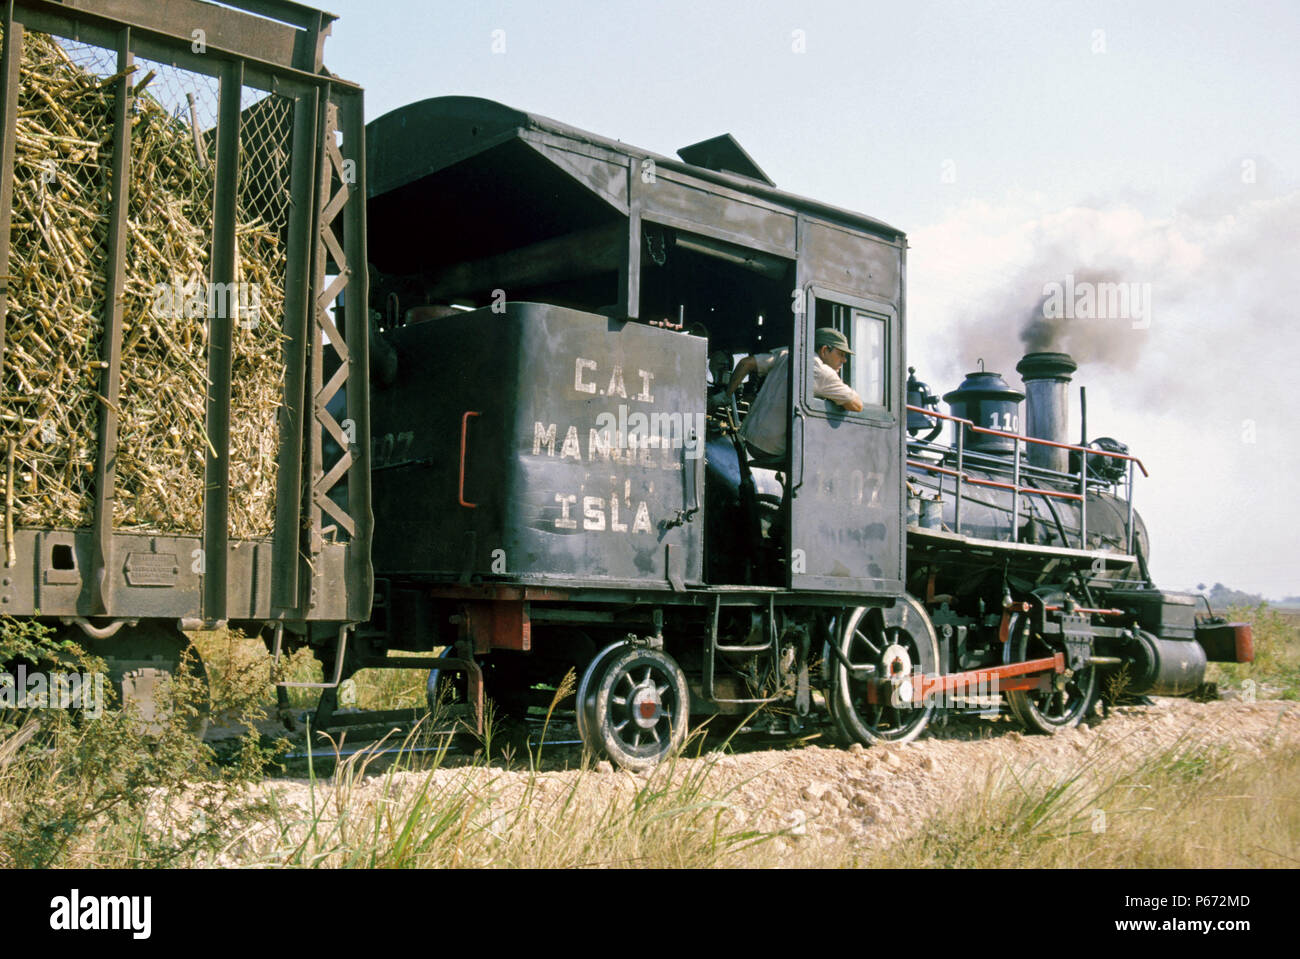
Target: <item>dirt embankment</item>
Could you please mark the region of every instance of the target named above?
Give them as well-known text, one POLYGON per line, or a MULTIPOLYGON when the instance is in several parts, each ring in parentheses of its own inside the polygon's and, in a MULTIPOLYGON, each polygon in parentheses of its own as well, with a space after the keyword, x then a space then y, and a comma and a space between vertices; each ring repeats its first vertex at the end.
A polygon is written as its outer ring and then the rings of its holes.
MULTIPOLYGON (((1130 761, 1135 764, 1179 744, 1221 746, 1250 756, 1279 745, 1300 746, 1300 702, 1197 702, 1163 699, 1149 706, 1116 709, 1107 720, 1048 737, 1021 734, 1006 720, 966 720, 933 729, 919 741, 900 746, 838 749, 807 745, 800 748, 751 751, 684 759, 674 766, 674 778, 685 777, 711 763, 705 795, 725 802, 730 825, 786 833, 772 845, 780 861, 796 864, 815 846, 832 844, 867 851, 901 841, 962 796, 987 787, 993 777, 1010 769, 1019 777, 1061 776, 1130 761)), ((567 795, 577 781, 577 801, 602 806, 619 795, 628 796, 647 782, 648 774, 632 775, 601 762, 593 770, 557 769, 534 775, 499 765, 439 768, 431 775, 434 788, 483 790, 486 815, 567 795)), ((352 783, 348 803, 389 802, 417 788, 429 774, 407 772, 352 783)), ((309 806, 307 782, 279 778, 268 784, 284 802, 309 806)))

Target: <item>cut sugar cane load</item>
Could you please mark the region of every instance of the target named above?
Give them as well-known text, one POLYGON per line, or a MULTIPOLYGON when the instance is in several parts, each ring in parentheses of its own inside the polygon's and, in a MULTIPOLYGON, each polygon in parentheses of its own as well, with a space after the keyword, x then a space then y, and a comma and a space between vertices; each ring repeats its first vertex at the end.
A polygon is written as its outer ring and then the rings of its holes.
MULTIPOLYGON (((230 443, 230 534, 238 539, 268 535, 273 528, 279 415, 285 381, 281 327, 284 281, 288 131, 286 101, 269 96, 242 114, 236 287, 214 293, 208 286, 215 170, 214 130, 202 131, 182 89, 175 115, 149 89, 163 85, 157 74, 141 65, 132 72, 131 171, 128 189, 121 381, 113 524, 120 530, 196 533, 202 528, 205 461, 216 453, 206 428, 209 314, 224 308, 235 321, 230 443)), ((93 523, 95 466, 100 417, 110 400, 101 393, 108 270, 114 97, 118 79, 79 66, 53 38, 29 32, 24 37, 16 137, 8 308, 0 402, 1 450, 13 444, 13 471, 6 474, 6 517, 16 528, 86 528, 93 523)), ((171 71, 193 85, 213 83, 207 76, 171 71)))

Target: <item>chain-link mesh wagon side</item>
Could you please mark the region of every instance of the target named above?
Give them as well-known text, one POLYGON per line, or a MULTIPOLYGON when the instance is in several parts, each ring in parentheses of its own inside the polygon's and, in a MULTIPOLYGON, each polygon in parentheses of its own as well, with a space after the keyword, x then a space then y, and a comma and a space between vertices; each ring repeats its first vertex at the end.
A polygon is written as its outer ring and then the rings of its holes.
POLYGON ((289 1, 247 0, 221 6, 189 0, 158 5, 130 0, 17 0, 4 6, 0 26, 0 482, 4 494, 0 616, 35 617, 100 638, 230 623, 333 635, 368 616, 371 602, 364 137, 361 89, 324 71, 321 54, 333 17, 289 1))

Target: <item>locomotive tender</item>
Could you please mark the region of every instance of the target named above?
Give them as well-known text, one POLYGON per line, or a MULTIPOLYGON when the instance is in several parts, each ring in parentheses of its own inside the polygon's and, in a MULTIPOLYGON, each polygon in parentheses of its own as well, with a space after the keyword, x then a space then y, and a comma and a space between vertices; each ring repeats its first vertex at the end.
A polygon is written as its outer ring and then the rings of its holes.
POLYGON ((681 746, 691 716, 748 713, 760 706, 788 729, 829 721, 835 735, 867 744, 915 738, 937 711, 1000 695, 1028 728, 1049 732, 1079 723, 1104 689, 1183 695, 1200 685, 1207 659, 1249 659, 1249 627, 1197 616, 1193 598, 1157 590, 1146 575, 1147 534, 1131 504, 1137 460, 1114 441, 1067 443, 1066 387, 1075 363, 1063 354, 1032 354, 1019 365, 1029 387, 1028 437, 1019 433, 1021 395, 995 373, 977 372, 947 397, 951 415, 905 369, 905 235, 887 223, 780 191, 729 135, 661 156, 485 100, 445 96, 402 107, 368 125, 369 248, 372 277, 372 400, 375 608, 339 668, 383 665, 388 648, 446 649, 439 674, 458 673, 468 712, 481 724, 485 694, 519 716, 570 668, 578 669, 577 722, 585 745, 628 768, 647 768, 681 746), (788 451, 773 462, 751 463, 721 389, 740 356, 788 347, 788 451), (835 327, 854 350, 842 376, 865 399, 862 412, 847 412, 813 395, 814 332, 835 327), (953 441, 935 442, 948 420, 953 441))

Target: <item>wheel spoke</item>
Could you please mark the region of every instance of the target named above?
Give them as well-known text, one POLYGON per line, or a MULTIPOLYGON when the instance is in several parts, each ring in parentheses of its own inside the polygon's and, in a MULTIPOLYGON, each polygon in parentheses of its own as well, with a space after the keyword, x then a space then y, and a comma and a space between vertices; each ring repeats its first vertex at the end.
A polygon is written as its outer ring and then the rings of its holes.
POLYGON ((883 650, 875 645, 861 630, 855 630, 855 637, 859 639, 878 657, 883 656, 883 650))

